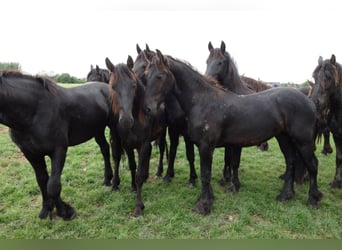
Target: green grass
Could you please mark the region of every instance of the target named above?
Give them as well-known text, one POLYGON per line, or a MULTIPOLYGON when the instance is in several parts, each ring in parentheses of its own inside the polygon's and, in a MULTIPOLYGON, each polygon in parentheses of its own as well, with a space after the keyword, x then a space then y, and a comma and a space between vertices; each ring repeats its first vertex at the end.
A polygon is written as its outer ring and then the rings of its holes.
MULTIPOLYGON (((135 194, 130 192, 130 177, 127 160, 123 160, 121 167, 121 182, 120 191, 112 192, 109 187, 102 186, 103 176, 103 162, 99 149, 93 140, 69 149, 62 177, 62 198, 76 208, 77 216, 73 221, 67 222, 57 217, 52 220, 41 220, 37 218, 41 207, 41 197, 32 168, 8 136, 7 127, 0 126, 0 239, 93 239, 130 239, 134 238, 149 239, 251 239, 255 238, 272 239, 342 239, 342 190, 329 189, 328 183, 332 180, 335 170, 335 154, 324 156, 317 153, 320 162, 319 167, 318 183, 324 195, 318 210, 306 206, 308 183, 295 187, 296 195, 294 199, 285 203, 276 202, 275 198, 279 193, 283 183, 278 177, 284 170, 284 160, 274 139, 270 141, 270 151, 261 153, 256 147, 243 148, 240 171, 241 188, 238 194, 228 194, 225 187, 219 186, 218 182, 221 177, 223 161, 223 150, 218 148, 215 152, 212 175, 212 182, 215 198, 212 214, 206 216, 202 216, 193 211, 201 187, 200 182, 192 189, 187 186, 189 170, 185 155, 184 146, 181 142, 177 155, 174 180, 168 184, 159 179, 154 178, 158 160, 158 150, 154 147, 150 167, 150 177, 143 187, 143 199, 145 203, 144 216, 137 218, 131 217, 135 202, 135 194)), ((199 157, 196 153, 196 168, 199 175, 199 157)))

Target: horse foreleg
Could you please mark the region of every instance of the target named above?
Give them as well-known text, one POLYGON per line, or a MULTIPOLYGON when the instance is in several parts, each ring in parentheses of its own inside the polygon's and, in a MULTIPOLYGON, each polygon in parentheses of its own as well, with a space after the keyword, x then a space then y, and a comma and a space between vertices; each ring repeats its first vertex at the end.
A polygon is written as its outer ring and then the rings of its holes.
POLYGON ((68 204, 63 201, 60 196, 62 186, 61 185, 61 176, 63 169, 66 157, 67 147, 58 147, 54 152, 51 157, 51 174, 47 184, 47 193, 48 197, 54 200, 56 207, 57 211, 57 215, 61 217, 65 220, 69 220, 73 219, 76 215, 75 209, 68 204))
POLYGON ((96 144, 97 143, 99 146, 103 157, 104 163, 104 180, 103 184, 106 186, 110 186, 111 184, 111 180, 113 177, 113 173, 110 162, 110 154, 109 145, 105 137, 104 133, 102 133, 95 137, 96 144))
POLYGON ((321 153, 325 155, 329 154, 333 152, 333 150, 330 144, 330 132, 329 128, 325 128, 323 132, 323 148, 321 152, 321 153))
POLYGON ((52 218, 52 209, 53 211, 55 205, 53 200, 48 198, 47 191, 47 185, 49 178, 45 161, 44 156, 39 156, 37 157, 30 154, 26 152, 23 152, 25 156, 32 166, 35 172, 36 179, 40 189, 42 196, 42 208, 39 214, 39 218, 42 219, 46 219, 50 214, 50 218, 52 218))
POLYGON ((129 167, 131 174, 131 191, 134 192, 137 190, 136 183, 136 178, 135 180, 136 174, 136 163, 135 159, 134 150, 132 149, 126 151, 128 157, 129 167))
POLYGON ((158 172, 157 170, 156 176, 160 177, 162 175, 163 169, 163 164, 164 154, 166 146, 166 127, 161 134, 160 133, 158 145, 159 147, 159 155, 158 172))
POLYGON ((206 146, 201 145, 199 148, 200 159, 201 181, 202 184, 201 193, 196 205, 198 212, 203 215, 206 215, 210 213, 212 208, 214 197, 214 196, 211 184, 211 173, 212 163, 213 153, 214 149, 206 146))
POLYGON ((121 159, 122 151, 123 153, 121 142, 119 137, 115 129, 111 128, 110 130, 111 138, 111 143, 112 155, 114 163, 114 173, 112 183, 112 189, 113 191, 117 191, 119 188, 120 182, 119 171, 119 167, 121 159))
POLYGON ((139 155, 139 160, 138 169, 136 175, 136 184, 137 188, 136 205, 134 213, 133 211, 133 216, 137 217, 142 215, 143 214, 144 204, 142 200, 142 189, 143 183, 147 180, 149 171, 149 163, 151 152, 151 147, 150 143, 144 143, 141 148, 140 148, 138 153, 139 155))

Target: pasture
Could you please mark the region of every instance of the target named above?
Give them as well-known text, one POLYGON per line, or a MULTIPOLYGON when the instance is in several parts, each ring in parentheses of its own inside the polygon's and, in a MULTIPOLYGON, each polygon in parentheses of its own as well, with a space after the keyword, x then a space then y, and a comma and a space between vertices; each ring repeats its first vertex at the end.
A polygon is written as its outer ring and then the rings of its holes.
MULTIPOLYGON (((7 127, 0 124, 0 239, 163 239, 308 239, 342 239, 342 190, 330 189, 327 184, 332 180, 335 169, 335 153, 327 156, 320 155, 321 145, 318 145, 317 155, 319 160, 318 184, 324 195, 319 211, 306 206, 308 183, 295 187, 296 195, 294 199, 285 203, 276 202, 275 198, 284 183, 278 177, 285 170, 283 157, 274 138, 270 143, 270 151, 261 153, 256 147, 243 148, 240 171, 241 188, 238 194, 228 194, 225 187, 221 187, 218 182, 222 175, 223 149, 215 149, 212 178, 215 200, 212 213, 207 216, 201 216, 193 211, 197 199, 200 192, 200 182, 191 190, 187 185, 189 170, 182 139, 178 150, 175 168, 175 179, 168 185, 160 179, 153 178, 157 167, 158 149, 153 147, 150 169, 150 177, 143 189, 143 198, 146 206, 143 217, 135 218, 131 217, 135 201, 135 194, 130 192, 130 175, 126 158, 122 161, 120 191, 112 192, 109 187, 102 186, 103 176, 103 163, 101 154, 94 140, 69 148, 62 179, 62 198, 67 202, 71 202, 77 211, 77 218, 68 222, 56 217, 51 220, 41 220, 37 217, 41 207, 41 195, 35 179, 33 169, 9 137, 7 127)), ((199 174, 199 157, 196 149, 196 169, 199 174)))

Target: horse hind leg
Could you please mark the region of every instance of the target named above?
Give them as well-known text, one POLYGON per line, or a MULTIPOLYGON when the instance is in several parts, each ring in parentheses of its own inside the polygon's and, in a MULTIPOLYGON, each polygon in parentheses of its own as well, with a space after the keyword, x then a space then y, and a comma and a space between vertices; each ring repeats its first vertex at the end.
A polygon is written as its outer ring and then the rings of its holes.
POLYGON ((103 183, 105 186, 109 186, 111 185, 111 181, 113 177, 113 173, 110 162, 110 151, 109 146, 103 131, 103 133, 100 134, 94 137, 96 142, 99 146, 103 157, 104 163, 104 179, 103 183))
POLYGON ((314 208, 318 208, 318 202, 322 199, 323 195, 318 189, 317 179, 318 167, 318 161, 315 155, 313 150, 312 143, 302 143, 297 146, 302 158, 303 158, 305 164, 308 172, 309 182, 308 204, 314 207, 314 208))
POLYGON ((276 137, 280 148, 285 158, 286 166, 286 170, 284 174, 283 175, 284 183, 283 188, 279 195, 275 198, 279 201, 284 201, 292 199, 295 195, 294 186, 294 171, 296 155, 296 151, 290 140, 290 139, 287 135, 283 134, 276 137))
POLYGON ((194 148, 194 144, 195 143, 191 142, 190 138, 186 137, 183 136, 185 142, 186 150, 186 155, 189 165, 190 170, 189 183, 189 187, 191 188, 195 186, 197 178, 198 178, 196 171, 194 162, 195 160, 194 148))

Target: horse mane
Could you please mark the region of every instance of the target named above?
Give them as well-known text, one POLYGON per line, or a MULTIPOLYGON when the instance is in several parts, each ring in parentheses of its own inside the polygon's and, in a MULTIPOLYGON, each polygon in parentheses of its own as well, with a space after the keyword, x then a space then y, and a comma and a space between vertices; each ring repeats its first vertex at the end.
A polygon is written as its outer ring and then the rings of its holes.
POLYGON ((250 88, 256 92, 258 92, 272 88, 271 87, 271 86, 264 82, 257 80, 254 79, 249 77, 243 76, 241 76, 241 78, 250 88))
POLYGON ((7 70, 3 71, 0 71, 0 78, 7 77, 16 77, 25 79, 39 82, 43 88, 53 95, 57 95, 57 84, 51 79, 49 77, 37 75, 35 76, 27 74, 25 74, 18 70, 7 70))
POLYGON ((210 76, 204 75, 202 74, 188 62, 184 60, 174 58, 170 56, 166 56, 167 60, 168 66, 172 67, 173 61, 185 65, 188 69, 192 71, 199 76, 205 82, 209 84, 209 85, 226 92, 227 90, 227 88, 226 88, 222 85, 214 78, 210 76))

